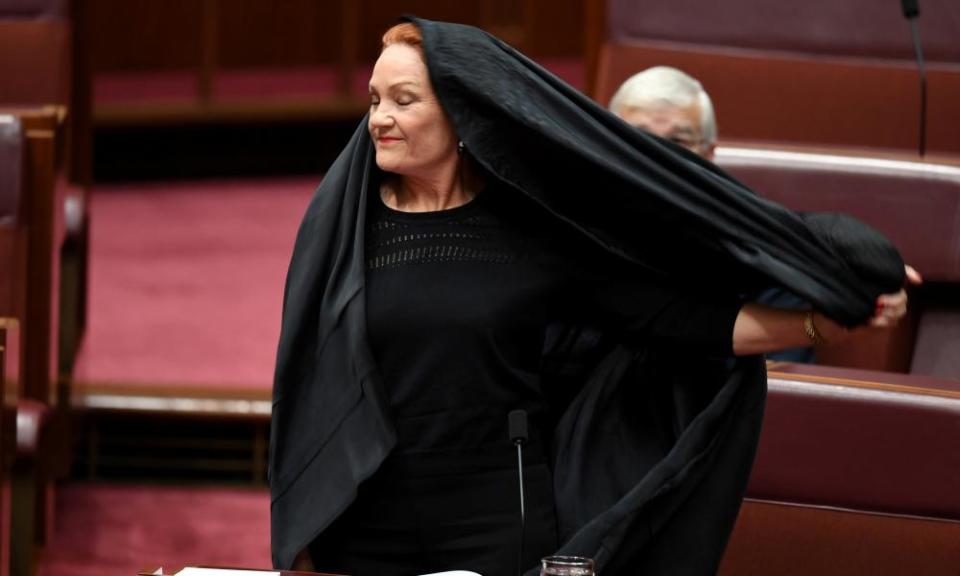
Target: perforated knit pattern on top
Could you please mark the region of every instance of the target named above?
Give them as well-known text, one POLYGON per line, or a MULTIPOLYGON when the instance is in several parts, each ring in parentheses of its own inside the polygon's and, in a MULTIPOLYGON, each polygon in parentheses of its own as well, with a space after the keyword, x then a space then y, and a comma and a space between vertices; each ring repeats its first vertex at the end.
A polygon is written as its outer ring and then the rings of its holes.
POLYGON ((485 213, 479 199, 470 204, 442 212, 422 213, 401 213, 379 206, 372 211, 368 229, 366 252, 367 270, 434 263, 475 262, 506 264, 517 262, 521 255, 515 245, 505 239, 502 223, 485 213))

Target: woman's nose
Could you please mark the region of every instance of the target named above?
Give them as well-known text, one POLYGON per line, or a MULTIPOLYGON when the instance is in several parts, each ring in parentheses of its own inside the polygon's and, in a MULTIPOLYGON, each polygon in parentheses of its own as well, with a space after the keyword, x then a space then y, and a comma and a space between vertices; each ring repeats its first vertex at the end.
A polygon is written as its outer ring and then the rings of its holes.
POLYGON ((370 122, 371 126, 376 127, 389 127, 393 122, 392 114, 391 116, 382 104, 371 111, 370 122))

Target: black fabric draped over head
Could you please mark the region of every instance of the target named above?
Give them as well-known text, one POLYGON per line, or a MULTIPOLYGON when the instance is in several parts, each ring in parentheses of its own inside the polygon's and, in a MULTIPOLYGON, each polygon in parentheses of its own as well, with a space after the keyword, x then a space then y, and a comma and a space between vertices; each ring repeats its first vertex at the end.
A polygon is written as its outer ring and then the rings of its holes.
MULTIPOLYGON (((894 247, 873 229, 840 215, 797 214, 761 198, 711 164, 674 145, 636 131, 499 40, 473 27, 411 19, 421 30, 429 74, 439 100, 471 155, 493 177, 541 205, 544 218, 557 218, 640 270, 713 291, 740 295, 766 285, 784 285, 839 322, 853 326, 870 318, 877 295, 897 291, 903 282, 903 263, 894 247)), ((615 347, 594 368, 558 423, 552 453, 562 552, 593 556, 602 573, 707 574, 716 570, 744 493, 760 429, 766 380, 762 358, 710 359, 650 350, 638 351, 615 347)), ((273 558, 276 568, 290 569, 296 556, 353 500, 358 484, 374 472, 397 441, 380 378, 367 343, 364 303, 364 209, 377 171, 365 120, 328 172, 310 204, 300 228, 288 274, 275 378, 269 467, 273 558)))

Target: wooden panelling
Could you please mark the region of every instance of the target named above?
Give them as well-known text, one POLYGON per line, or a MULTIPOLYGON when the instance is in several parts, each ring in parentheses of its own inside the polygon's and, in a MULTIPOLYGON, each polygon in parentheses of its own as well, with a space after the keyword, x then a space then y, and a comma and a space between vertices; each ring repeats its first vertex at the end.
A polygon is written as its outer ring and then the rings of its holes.
POLYGON ((14 114, 20 119, 24 135, 24 167, 19 220, 13 227, 3 230, 1 237, 5 261, 0 264, 0 273, 19 278, 3 277, 11 285, 0 292, 7 294, 0 303, 0 316, 15 316, 20 320, 24 355, 21 365, 23 397, 49 403, 56 399, 52 384, 56 369, 51 360, 57 353, 58 305, 57 290, 60 247, 63 239, 63 223, 61 213, 55 207, 62 206, 64 188, 55 185, 55 143, 62 134, 62 109, 48 107, 0 111, 0 113, 14 114))
POLYGON ((527 23, 529 36, 525 49, 532 55, 539 57, 569 57, 584 56, 586 28, 584 18, 588 0, 569 0, 562 2, 541 1, 530 2, 530 15, 527 23))
POLYGON ((598 79, 601 54, 607 35, 607 10, 606 1, 586 1, 586 7, 582 12, 585 23, 584 53, 585 61, 585 92, 593 98, 597 100, 598 79))
POLYGON ((22 301, 24 291, 23 250, 24 250, 23 231, 17 226, 3 223, 0 227, 0 318, 8 316, 12 317, 16 316, 23 306, 22 301))
POLYGON ((314 0, 286 0, 282 3, 259 0, 232 0, 228 3, 221 2, 219 8, 220 39, 219 50, 221 67, 227 68, 272 66, 281 63, 287 66, 307 66, 332 63, 336 61, 340 46, 342 13, 342 3, 333 1, 321 2, 314 0))
POLYGON ((357 35, 358 41, 359 58, 361 62, 373 62, 380 50, 380 39, 384 31, 398 21, 398 17, 405 14, 414 15, 425 18, 471 24, 477 24, 481 16, 479 0, 471 0, 460 2, 446 2, 431 0, 362 0, 359 26, 357 35))
POLYGON ((62 198, 56 198, 59 190, 55 184, 55 145, 61 125, 56 110, 39 110, 34 113, 20 115, 26 135, 26 165, 23 212, 27 228, 26 298, 22 330, 25 358, 22 370, 24 382, 23 396, 47 404, 55 402, 55 392, 51 382, 56 368, 51 366, 51 358, 56 358, 56 338, 57 322, 55 288, 58 284, 59 249, 63 233, 58 207, 62 205, 62 198))
POLYGON ((359 62, 372 62, 379 51, 379 37, 404 14, 481 26, 503 34, 532 56, 549 57, 577 57, 583 54, 585 0, 573 0, 558 8, 558 3, 545 0, 466 0, 460 3, 437 0, 260 0, 88 0, 91 31, 89 45, 92 72, 143 71, 199 68, 203 60, 204 42, 209 40, 204 28, 204 11, 215 5, 217 30, 216 54, 218 67, 227 68, 312 66, 339 62, 344 33, 352 34, 359 62), (345 9, 358 9, 359 19, 353 32, 344 26, 345 9))
MULTIPOLYGON (((91 32, 89 36, 89 48, 94 72, 194 68, 200 63, 203 4, 201 0, 88 0, 85 8, 91 11, 91 32)), ((251 39, 261 40, 258 35, 254 35, 251 39)))
POLYGON ((935 153, 939 151, 948 151, 955 154, 960 154, 960 99, 960 66, 956 66, 951 69, 927 69, 928 81, 927 140, 927 150, 935 153))

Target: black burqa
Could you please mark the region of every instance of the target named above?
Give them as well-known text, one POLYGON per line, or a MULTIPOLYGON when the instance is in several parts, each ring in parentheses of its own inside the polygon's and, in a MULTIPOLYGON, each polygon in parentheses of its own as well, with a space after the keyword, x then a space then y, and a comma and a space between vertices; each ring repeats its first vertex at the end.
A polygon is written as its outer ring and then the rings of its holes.
MULTIPOLYGON (((455 129, 476 161, 493 177, 542 206, 542 216, 567 222, 571 234, 584 234, 640 271, 719 293, 742 294, 766 285, 786 286, 847 326, 862 323, 872 315, 876 296, 900 289, 904 266, 896 250, 879 234, 851 219, 828 215, 799 215, 760 198, 714 166, 669 143, 639 133, 502 42, 472 27, 413 19, 421 30, 428 68, 436 92, 455 129)), ((594 557, 602 574, 706 574, 715 572, 743 497, 759 434, 766 386, 763 358, 713 359, 615 347, 593 369, 557 425, 552 454, 562 552, 594 557)), ((269 467, 273 562, 277 568, 290 569, 295 558, 355 497, 357 485, 374 473, 396 442, 383 387, 367 343, 364 304, 364 211, 377 170, 364 121, 326 175, 301 224, 288 274, 275 379, 269 467)))

